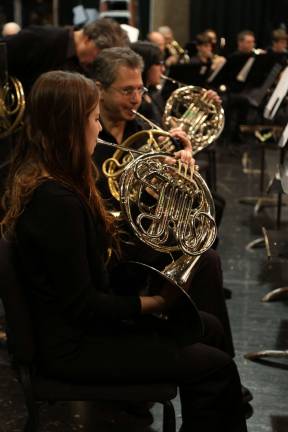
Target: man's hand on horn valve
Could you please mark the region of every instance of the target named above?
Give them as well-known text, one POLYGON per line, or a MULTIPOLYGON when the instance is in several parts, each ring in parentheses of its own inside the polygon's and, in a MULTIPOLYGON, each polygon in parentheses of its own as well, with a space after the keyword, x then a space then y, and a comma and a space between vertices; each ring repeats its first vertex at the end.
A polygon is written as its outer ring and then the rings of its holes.
POLYGON ((206 90, 203 94, 203 99, 204 99, 208 102, 214 102, 218 104, 221 104, 222 101, 218 93, 213 90, 206 90))
POLYGON ((183 149, 191 151, 190 152, 192 157, 192 144, 190 139, 186 132, 184 131, 179 127, 175 128, 173 128, 169 130, 170 135, 179 140, 183 148, 183 149))

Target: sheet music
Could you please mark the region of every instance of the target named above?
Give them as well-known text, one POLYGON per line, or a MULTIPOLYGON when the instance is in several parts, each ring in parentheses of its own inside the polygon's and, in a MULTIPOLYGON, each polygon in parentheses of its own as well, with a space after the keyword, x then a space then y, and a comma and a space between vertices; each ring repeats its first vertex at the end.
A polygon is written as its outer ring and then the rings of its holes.
POLYGON ((281 103, 286 95, 288 90, 288 66, 287 66, 282 73, 281 77, 264 110, 264 118, 272 120, 277 112, 281 103))
POLYGON ((73 14, 73 23, 75 26, 83 24, 87 22, 88 17, 85 8, 82 6, 84 5, 79 5, 72 8, 73 14))
POLYGON ((227 60, 226 57, 221 64, 215 69, 209 77, 208 76, 207 82, 211 83, 214 79, 218 74, 225 64, 226 64, 227 60))
POLYGON ((238 74, 236 78, 237 80, 241 82, 245 82, 250 71, 255 61, 255 57, 253 56, 248 59, 238 74))
POLYGON ((288 138, 288 123, 287 123, 285 128, 279 140, 277 145, 279 146, 277 147, 284 148, 286 146, 288 138))

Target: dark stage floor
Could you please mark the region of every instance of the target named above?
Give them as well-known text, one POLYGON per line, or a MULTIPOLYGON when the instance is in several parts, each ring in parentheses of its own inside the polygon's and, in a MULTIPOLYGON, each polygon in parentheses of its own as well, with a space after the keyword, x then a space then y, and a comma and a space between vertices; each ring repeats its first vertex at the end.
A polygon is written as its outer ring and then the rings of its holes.
MULTIPOLYGON (((259 168, 259 157, 258 144, 251 142, 247 147, 247 141, 244 145, 217 146, 218 192, 225 197, 227 203, 220 231, 220 241, 218 249, 222 258, 225 286, 232 291, 232 299, 227 299, 237 354, 236 359, 243 383, 251 390, 254 396, 253 402, 254 414, 248 421, 249 432, 287 432, 288 428, 287 397, 288 393, 288 360, 278 360, 276 364, 269 362, 259 364, 244 359, 244 353, 261 349, 286 349, 288 344, 288 319, 287 314, 288 298, 263 304, 260 298, 275 287, 288 285, 288 266, 285 257, 268 262, 264 247, 249 252, 245 248, 246 244, 261 234, 261 226, 273 227, 275 220, 275 208, 265 208, 257 216, 253 216, 253 207, 238 203, 240 197, 248 195, 258 195, 259 173, 252 170, 259 168), (248 148, 250 156, 245 158, 246 166, 253 171, 245 175, 242 166, 242 155, 248 148)), ((62 403, 52 406, 44 406, 41 418, 41 432, 97 432, 139 432, 160 432, 162 416, 160 406, 153 407, 154 423, 148 428, 140 421, 126 415, 118 408, 105 405, 79 403, 74 404, 62 403)), ((9 368, 5 348, 1 347, 0 355, 0 432, 22 432, 26 414, 20 389, 9 368)), ((288 220, 287 209, 284 208, 282 215, 282 229, 287 232, 288 220)), ((178 398, 174 402, 179 425, 181 421, 178 398)), ((269 157, 273 159, 277 153, 271 153, 269 157)))

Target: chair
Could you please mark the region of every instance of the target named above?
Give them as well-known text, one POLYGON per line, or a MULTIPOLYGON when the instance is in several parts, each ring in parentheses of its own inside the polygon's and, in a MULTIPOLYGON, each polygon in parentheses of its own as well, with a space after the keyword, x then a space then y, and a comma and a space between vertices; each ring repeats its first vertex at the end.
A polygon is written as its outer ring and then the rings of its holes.
POLYGON ((39 428, 39 402, 76 401, 145 401, 158 402, 163 405, 163 432, 176 432, 175 412, 171 400, 177 395, 177 386, 172 383, 154 383, 134 385, 81 385, 48 378, 40 375, 35 364, 35 349, 31 317, 13 263, 13 250, 10 242, 0 239, 0 296, 4 304, 7 333, 8 348, 14 365, 18 373, 19 382, 22 387, 28 414, 28 418, 23 432, 37 432, 39 428))

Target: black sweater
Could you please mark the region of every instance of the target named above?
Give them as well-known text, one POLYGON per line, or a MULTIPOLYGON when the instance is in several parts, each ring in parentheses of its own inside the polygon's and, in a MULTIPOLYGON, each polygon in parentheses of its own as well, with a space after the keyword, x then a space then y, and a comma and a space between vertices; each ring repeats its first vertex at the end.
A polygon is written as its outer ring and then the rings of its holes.
POLYGON ((79 196, 56 182, 50 180, 37 187, 32 199, 18 220, 16 228, 17 244, 16 249, 20 272, 24 280, 34 319, 39 347, 46 359, 50 356, 66 356, 78 349, 88 329, 101 338, 105 329, 116 328, 125 320, 138 316, 141 312, 140 300, 138 296, 121 297, 113 294, 117 287, 111 286, 105 264, 108 243, 103 233, 100 222, 94 219, 90 211, 79 196))

